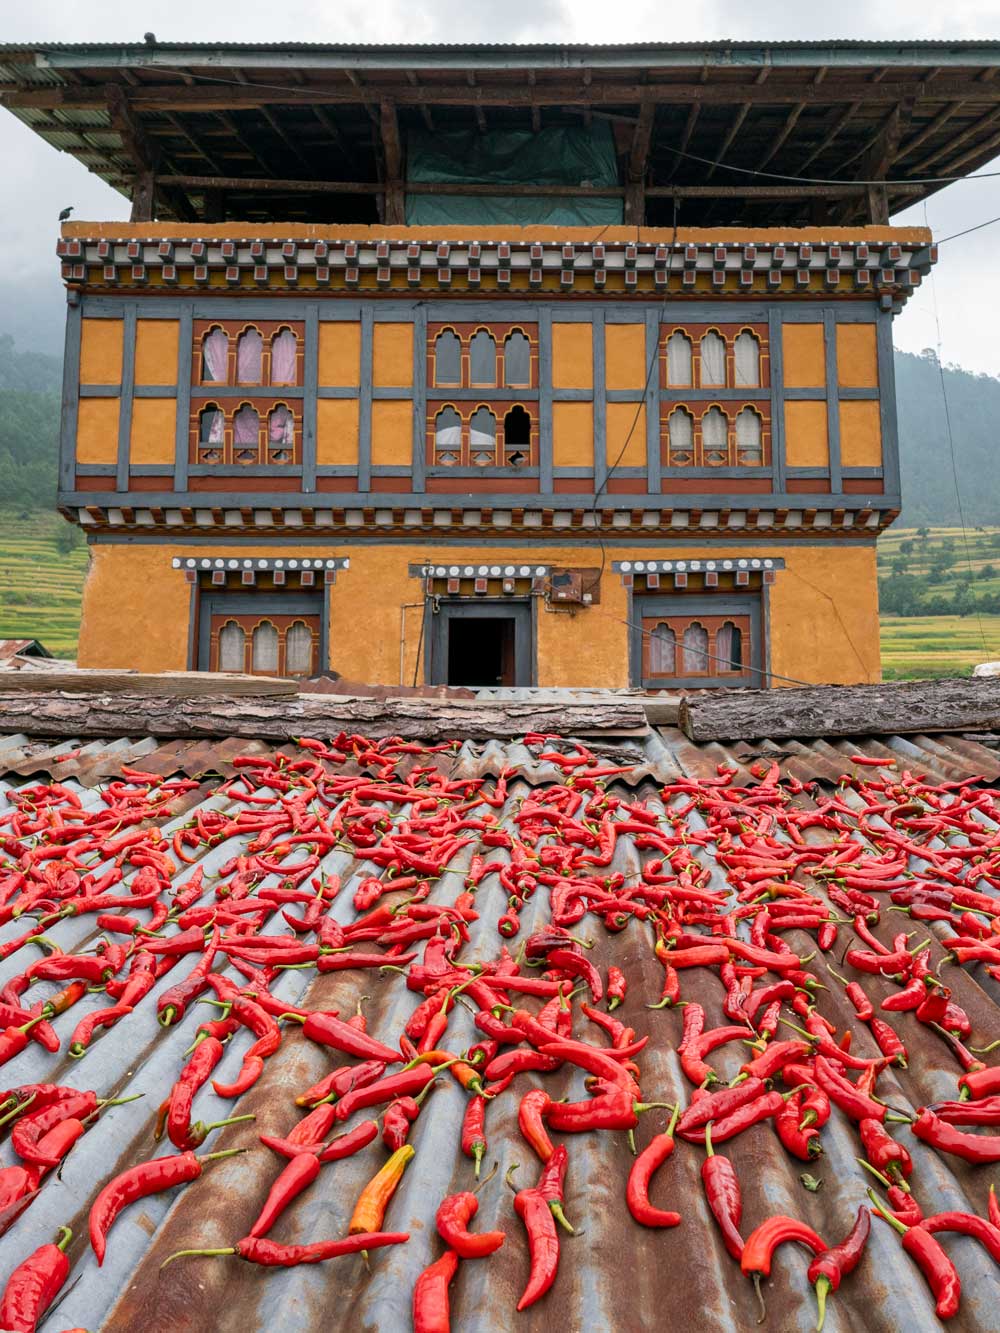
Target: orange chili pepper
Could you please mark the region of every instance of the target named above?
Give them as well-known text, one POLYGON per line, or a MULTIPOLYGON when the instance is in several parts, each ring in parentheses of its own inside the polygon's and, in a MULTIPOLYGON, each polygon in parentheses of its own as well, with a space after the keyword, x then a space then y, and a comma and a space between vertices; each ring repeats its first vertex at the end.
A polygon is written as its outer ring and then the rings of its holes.
POLYGON ((394 1153, 390 1157, 379 1171, 363 1189, 355 1206, 349 1225, 349 1235, 379 1231, 388 1206, 397 1188, 407 1165, 414 1155, 415 1151, 412 1145, 406 1144, 394 1153))

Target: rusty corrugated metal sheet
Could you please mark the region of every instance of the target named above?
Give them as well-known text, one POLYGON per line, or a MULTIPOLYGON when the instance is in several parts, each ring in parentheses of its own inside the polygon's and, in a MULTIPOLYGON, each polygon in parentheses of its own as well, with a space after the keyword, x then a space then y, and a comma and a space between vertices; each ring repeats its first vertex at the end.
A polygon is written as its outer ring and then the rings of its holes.
MULTIPOLYGON (((435 1092, 432 1113, 421 1116, 411 1137, 417 1155, 391 1208, 390 1225, 412 1232, 409 1245, 373 1254, 370 1276, 355 1258, 291 1271, 257 1271, 233 1259, 179 1261, 161 1273, 160 1264, 176 1248, 226 1246, 247 1230, 280 1166, 256 1141, 258 1132, 286 1133, 297 1120, 292 1095, 331 1067, 325 1051, 290 1033, 257 1086, 235 1106, 204 1089, 196 1109, 205 1120, 253 1112, 258 1121, 216 1134, 211 1148, 246 1146, 249 1154, 221 1162, 177 1196, 154 1197, 126 1211, 114 1228, 105 1267, 99 1270, 85 1242, 87 1209, 99 1185, 118 1169, 154 1155, 152 1119, 177 1074, 201 1014, 195 1012, 166 1033, 156 1025, 152 999, 95 1044, 81 1063, 41 1054, 32 1046, 4 1070, 10 1085, 43 1078, 113 1094, 142 1091, 143 1101, 107 1110, 0 1243, 0 1278, 65 1222, 75 1227, 72 1285, 41 1333, 81 1326, 91 1330, 252 1333, 283 1329, 366 1330, 399 1333, 409 1329, 409 1297, 416 1274, 440 1252, 432 1217, 439 1199, 469 1185, 470 1167, 456 1150, 465 1098, 447 1082, 435 1092)), ((527 1272, 523 1236, 499 1180, 483 1191, 476 1227, 507 1229, 508 1244, 488 1261, 463 1263, 452 1291, 453 1329, 546 1333, 552 1329, 631 1333, 660 1321, 733 1333, 753 1327, 756 1314, 749 1285, 723 1250, 702 1199, 698 1150, 681 1146, 656 1184, 657 1201, 683 1213, 683 1225, 666 1233, 633 1226, 622 1198, 630 1159, 622 1134, 573 1137, 566 1212, 584 1234, 564 1240, 559 1278, 551 1298, 519 1316, 513 1311, 527 1272)), ((718 762, 748 768, 777 758, 785 773, 826 783, 850 752, 892 757, 933 779, 1000 768, 995 751, 959 737, 887 738, 781 747, 696 747, 668 729, 646 742, 653 757, 676 774, 713 776, 718 762)), ((843 1233, 865 1196, 853 1135, 837 1115, 824 1133, 826 1155, 809 1169, 824 1182, 819 1194, 806 1193, 797 1179, 803 1166, 786 1157, 769 1130, 758 1129, 726 1147, 743 1181, 747 1230, 774 1211, 788 1211, 832 1235, 843 1233)), ((830 1332, 896 1333, 937 1327, 927 1289, 886 1228, 878 1225, 862 1266, 830 1303, 830 1332)), ((635 925, 619 936, 591 928, 598 966, 614 961, 628 970, 631 986, 622 1017, 652 1040, 642 1059, 644 1092, 666 1101, 689 1096, 675 1056, 682 1017, 643 1006, 659 994, 661 971, 635 925)), ((399 979, 376 981, 372 974, 287 973, 274 987, 281 999, 350 1012, 364 991, 372 1034, 391 1041, 415 1003, 399 979)), ((375 1158, 363 1156, 330 1166, 282 1219, 275 1238, 298 1242, 341 1233, 375 1158)), ((902 1027, 911 1055, 910 1067, 887 1075, 883 1095, 898 1106, 914 1107, 950 1093, 955 1073, 942 1044, 911 1020, 902 1027)), ((984 1213, 990 1174, 944 1158, 913 1144, 924 1208, 969 1207, 984 1213)), ((948 1242, 964 1280, 962 1312, 949 1328, 996 1330, 996 1270, 971 1240, 948 1242)), ((445 772, 516 770, 503 820, 508 821, 531 786, 553 777, 520 747, 492 745, 438 759, 445 772)), ((771 1330, 812 1329, 814 1305, 801 1256, 784 1252, 766 1289, 771 1330)), ((222 770, 233 746, 152 745, 119 741, 141 768, 222 770)), ((996 1036, 998 988, 954 967, 947 978, 983 1042, 996 1036)), ((526 1154, 515 1125, 521 1083, 490 1106, 488 1161, 499 1160, 501 1172, 526 1154)), ((468 960, 494 956, 505 894, 494 877, 480 888, 468 960)), ((110 765, 124 752, 62 741, 34 754, 35 761, 110 765)), ((337 850, 322 865, 345 880, 332 914, 345 923, 352 918, 351 887, 372 868, 337 850)), ((821 1008, 839 1027, 854 1026, 858 1054, 876 1053, 832 979, 821 1008)), ((65 920, 48 932, 64 948, 85 946, 94 928, 85 920, 65 920)), ((693 975, 685 993, 719 1011, 718 978, 693 975)), ((243 844, 237 838, 205 853, 200 862, 208 877, 243 844)), ((623 837, 613 866, 627 874, 640 866, 640 853, 623 837)), ((580 1094, 580 1078, 560 1073, 545 1084, 553 1095, 580 1094)), ((548 917, 540 894, 525 906, 524 934, 548 917)), ((454 1045, 476 1040, 469 1015, 456 1010, 454 1045)), ((237 1036, 218 1073, 232 1076, 246 1043, 237 1036)), ((728 1047, 716 1061, 724 1078, 732 1075, 740 1057, 728 1047)), ((666 1117, 647 1115, 637 1137, 641 1148, 666 1117)), ((0 762, 26 748, 23 738, 0 739, 0 762)), ((434 899, 454 897, 461 875, 437 882, 434 899)), ((206 795, 203 788, 164 829, 169 834, 206 795)), ((649 775, 638 793, 655 808, 659 784, 649 775)), ((23 966, 13 958, 0 963, 0 985, 23 966)), ((96 790, 79 787, 85 805, 100 799, 96 790)), ((892 986, 876 979, 871 990, 880 999, 892 986)), ((0 814, 12 780, 0 780, 0 814)), ((461 870, 475 849, 469 847, 454 864, 461 870)), ((0 942, 18 928, 0 926, 0 942)), ((56 1021, 66 1032, 77 1016, 56 1021)))

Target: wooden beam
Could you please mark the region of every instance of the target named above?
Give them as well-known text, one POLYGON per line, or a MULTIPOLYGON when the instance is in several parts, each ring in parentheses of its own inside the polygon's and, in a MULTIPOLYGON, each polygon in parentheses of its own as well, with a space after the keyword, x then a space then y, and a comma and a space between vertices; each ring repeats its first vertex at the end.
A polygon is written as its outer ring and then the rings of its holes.
POLYGON ((390 99, 383 99, 380 108, 381 139, 385 164, 385 222, 389 225, 401 225, 405 222, 402 150, 395 104, 390 99))
POLYGON ((798 170, 803 171, 832 144, 839 134, 861 107, 861 102, 851 104, 835 119, 834 123, 818 145, 798 164, 798 170))
MULTIPOLYGON (((318 193, 371 195, 384 192, 386 186, 380 182, 201 176, 187 175, 168 175, 159 178, 159 183, 193 189, 217 188, 237 192, 318 193)), ((725 184, 645 186, 646 197, 795 199, 805 197, 845 198, 861 195, 863 189, 851 181, 843 184, 820 185, 760 184, 749 186, 725 184)), ((445 185, 422 182, 408 182, 406 193, 488 196, 500 193, 513 196, 622 198, 625 194, 626 186, 601 187, 558 185, 458 183, 445 185)), ((920 194, 922 186, 892 187, 904 193, 920 194)))
POLYGON ((627 171, 627 185, 625 197, 625 222, 632 225, 643 225, 645 221, 645 187, 649 151, 655 120, 655 107, 651 104, 644 104, 633 132, 627 171))
POLYGON ((73 694, 99 693, 143 697, 197 698, 207 695, 227 694, 236 697, 290 696, 298 694, 298 683, 293 679, 266 676, 252 677, 239 674, 211 672, 182 672, 142 673, 124 670, 81 669, 70 672, 43 669, 4 673, 0 678, 0 693, 32 693, 69 692, 73 694))
POLYGON ((1000 727, 1000 680, 993 678, 931 680, 855 686, 826 686, 772 690, 714 691, 681 699, 678 722, 687 736, 695 742, 749 740, 761 738, 803 738, 947 732, 975 729, 990 730, 1000 727))
MULTIPOLYGON (((318 85, 232 87, 206 84, 189 86, 143 84, 130 90, 134 106, 143 110, 172 112, 230 110, 267 105, 365 105, 376 118, 379 101, 388 95, 400 106, 557 106, 617 107, 652 102, 665 105, 738 105, 746 101, 755 105, 846 104, 857 101, 886 105, 909 99, 942 101, 962 99, 988 106, 1000 102, 1000 80, 986 83, 963 76, 938 79, 930 89, 920 81, 877 83, 853 79, 825 81, 822 86, 773 76, 764 85, 752 82, 620 83, 541 82, 532 87, 510 83, 413 87, 404 81, 366 85, 355 77, 353 87, 318 85)), ((12 109, 104 109, 108 103, 103 89, 86 86, 9 89, 0 93, 0 104, 12 109)))
MULTIPOLYGON (((904 117, 904 108, 897 104, 890 113, 877 139, 863 161, 862 176, 870 182, 885 180, 898 152, 904 126, 904 120, 908 122, 908 115, 904 117)), ((873 225, 887 225, 890 217, 888 193, 885 185, 869 183, 866 187, 868 207, 868 220, 873 225)))
POLYGON ((805 102, 800 102, 791 109, 781 130, 763 159, 758 163, 757 170, 763 170, 780 149, 792 131, 806 107, 805 102))
POLYGON ((744 103, 737 111, 732 123, 715 155, 717 161, 708 167, 705 174, 705 180, 710 180, 716 170, 717 164, 721 164, 724 157, 739 131, 750 109, 750 103, 744 103))
POLYGON ((203 694, 194 699, 142 694, 71 693, 73 675, 63 675, 60 693, 16 692, 0 681, 0 730, 15 734, 85 737, 151 736, 160 738, 221 737, 283 741, 303 735, 334 735, 343 730, 375 736, 404 735, 413 739, 511 739, 533 732, 576 736, 630 733, 642 735, 648 732, 642 699, 596 694, 592 704, 569 700, 559 702, 450 700, 409 697, 392 699, 305 694, 235 699, 231 693, 203 694))
POLYGON ((696 101, 690 108, 681 137, 677 153, 675 153, 673 161, 664 174, 667 180, 672 179, 683 160, 681 154, 685 153, 691 140, 701 109, 700 102, 696 101))
POLYGON ((909 172, 915 176, 924 174, 943 158, 949 158, 953 152, 967 142, 990 129, 1000 121, 1000 111, 994 110, 977 118, 973 123, 957 133, 942 145, 909 168, 909 172))
POLYGON ((902 161, 945 125, 950 119, 962 109, 965 104, 959 100, 948 105, 936 116, 918 133, 901 145, 897 160, 902 161))

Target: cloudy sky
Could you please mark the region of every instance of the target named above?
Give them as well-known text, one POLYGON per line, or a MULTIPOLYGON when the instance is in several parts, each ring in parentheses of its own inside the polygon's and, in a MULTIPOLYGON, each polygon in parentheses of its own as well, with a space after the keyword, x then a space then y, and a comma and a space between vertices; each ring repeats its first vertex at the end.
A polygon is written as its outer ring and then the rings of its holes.
MULTIPOLYGON (((689 7, 663 5, 662 0, 635 0, 622 10, 598 0, 510 0, 501 8, 492 0, 424 0, 419 6, 400 0, 284 0, 278 12, 240 0, 175 0, 167 7, 148 8, 128 0, 36 0, 28 6, 5 5, 0 41, 137 41, 151 27, 160 41, 277 41, 283 38, 336 42, 504 41, 581 42, 685 40, 880 39, 1000 39, 1000 19, 995 0, 964 0, 954 9, 929 0, 844 0, 830 20, 828 6, 815 3, 791 7, 786 0, 760 0, 752 6, 730 0, 706 0, 689 7)), ((54 256, 58 210, 72 203, 79 219, 125 219, 129 204, 67 155, 58 154, 8 114, 0 110, 0 161, 5 164, 5 196, 0 205, 0 333, 13 333, 20 347, 53 352, 59 349, 63 299, 54 256)), ((913 352, 938 343, 938 320, 943 358, 984 374, 1000 375, 1000 347, 994 314, 1000 305, 1000 267, 995 258, 1000 238, 1000 224, 942 246, 935 277, 912 299, 896 325, 896 345, 913 352)), ((939 238, 1000 215, 1000 178, 953 184, 927 202, 926 219, 939 238)), ((923 205, 895 217, 897 223, 924 223, 923 205)), ((987 170, 1000 171, 1000 157, 987 170)))

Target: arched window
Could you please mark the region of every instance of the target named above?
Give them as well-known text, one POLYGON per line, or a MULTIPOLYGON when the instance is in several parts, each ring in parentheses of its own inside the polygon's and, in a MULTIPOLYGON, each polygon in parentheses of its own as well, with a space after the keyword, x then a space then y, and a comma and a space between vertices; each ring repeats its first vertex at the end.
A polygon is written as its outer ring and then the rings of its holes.
POLYGON ((470 343, 470 384, 474 386, 494 386, 496 382, 496 344, 491 334, 484 330, 479 330, 473 336, 470 343))
POLYGON ((692 383, 692 347, 690 339, 683 332, 675 331, 667 341, 667 384, 672 387, 690 387, 692 383))
POLYGON ((199 414, 199 441, 202 445, 217 446, 222 447, 224 434, 224 418, 222 410, 213 403, 203 408, 199 414))
POLYGON ((296 383, 297 341, 295 335, 290 329, 284 328, 277 332, 271 341, 271 355, 270 382, 275 385, 292 385, 296 383))
POLYGON ((241 384, 260 384, 262 379, 262 363, 263 341, 261 334, 255 329, 251 328, 243 332, 239 337, 237 344, 237 382, 241 384))
POLYGON ((294 419, 288 407, 280 403, 270 412, 268 420, 268 453, 272 462, 290 462, 294 447, 294 419))
POLYGON ((254 672, 276 674, 278 670, 278 656, 279 638, 277 628, 269 621, 265 620, 254 629, 252 637, 252 668, 254 672))
POLYGON ((515 405, 504 416, 504 439, 505 461, 512 466, 524 466, 530 461, 531 419, 525 408, 520 405, 515 405))
POLYGON ((707 629, 695 620, 684 631, 682 642, 683 662, 683 675, 693 677, 702 676, 710 674, 710 665, 707 629))
POLYGON ((737 387, 758 387, 760 383, 760 349, 758 339, 751 332, 744 330, 734 339, 734 382, 737 387))
POLYGON ((693 462, 694 436, 694 424, 692 415, 681 406, 673 411, 668 421, 669 441, 669 460, 671 466, 684 466, 693 462))
POLYGON ((761 416, 752 407, 745 407, 736 416, 735 421, 737 456, 737 461, 740 465, 751 466, 760 466, 763 460, 761 416))
POLYGON ((227 334, 220 327, 214 327, 207 332, 202 341, 201 376, 202 383, 225 383, 228 378, 228 354, 229 342, 227 334))
POLYGON ((530 383, 530 341, 521 330, 513 330, 506 339, 504 345, 504 382, 508 387, 527 387, 530 383))
POLYGON ((479 466, 492 466, 496 460, 496 417, 487 407, 479 407, 472 415, 470 422, 470 453, 472 464, 479 466))
POLYGON ((450 406, 442 408, 435 418, 435 461, 439 464, 450 466, 458 464, 460 460, 462 437, 462 422, 458 412, 450 406))
POLYGON ((229 621, 220 630, 219 639, 218 670, 226 672, 243 672, 245 668, 245 631, 236 621, 229 621))
POLYGON ((434 348, 434 383, 439 386, 459 386, 461 382, 461 343, 458 337, 453 331, 445 330, 436 337, 434 348))
POLYGON ((250 404, 243 404, 235 413, 233 419, 233 441, 234 453, 238 461, 247 461, 251 458, 255 458, 259 445, 259 414, 250 404))
POLYGON ((286 660, 285 669, 287 675, 308 675, 312 672, 313 652, 313 636, 306 624, 302 621, 294 621, 287 631, 286 638, 286 660))
POLYGON ((723 387, 726 381, 725 374, 726 344, 722 337, 714 331, 710 331, 701 338, 700 349, 701 360, 700 371, 700 387, 723 387))
POLYGON ((649 666, 651 675, 676 675, 676 633, 668 624, 660 623, 651 631, 649 643, 649 666))
POLYGON ((711 465, 724 465, 728 459, 728 423, 725 415, 718 407, 711 407, 703 416, 701 421, 703 453, 705 463, 711 465))
POLYGON ((719 629, 716 636, 717 669, 721 672, 739 672, 743 670, 742 651, 742 630, 731 621, 726 621, 719 629))

